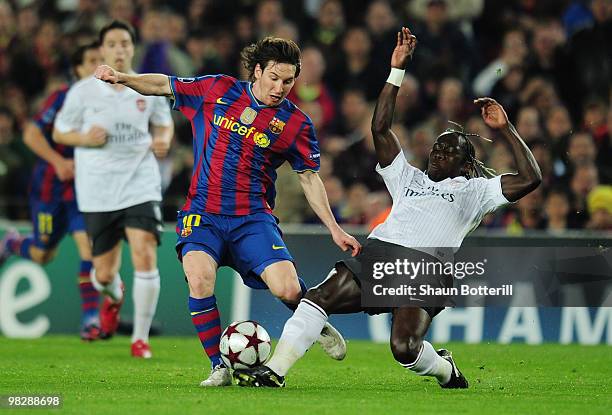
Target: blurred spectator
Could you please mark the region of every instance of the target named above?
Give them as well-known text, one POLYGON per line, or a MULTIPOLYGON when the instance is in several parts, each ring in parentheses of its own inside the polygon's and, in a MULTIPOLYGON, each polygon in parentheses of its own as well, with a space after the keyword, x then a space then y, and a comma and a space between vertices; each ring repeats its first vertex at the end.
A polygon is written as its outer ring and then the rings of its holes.
POLYGON ((525 142, 529 143, 534 140, 542 138, 542 134, 539 114, 536 108, 527 106, 521 108, 517 115, 516 126, 518 132, 525 142))
POLYGON ((294 23, 285 20, 276 26, 275 30, 271 34, 271 36, 276 37, 292 40, 298 44, 300 43, 299 31, 297 27, 294 23))
POLYGON ((449 75, 455 76, 467 83, 470 78, 476 58, 472 43, 468 40, 455 23, 451 22, 448 17, 447 2, 443 0, 428 0, 424 20, 415 26, 413 32, 417 37, 419 43, 414 55, 414 63, 419 77, 425 75, 432 67, 439 66, 443 67, 449 75))
POLYGON ((455 78, 446 78, 440 84, 436 107, 436 111, 424 122, 432 131, 440 133, 449 127, 448 120, 461 124, 465 121, 467 114, 464 101, 463 86, 461 82, 455 78))
POLYGON ((505 144, 501 142, 495 142, 493 148, 490 152, 490 156, 488 160, 487 165, 488 165, 495 170, 497 174, 501 174, 513 172, 515 171, 514 167, 514 163, 512 155, 508 150, 505 144))
POLYGON ((394 119, 397 122, 403 123, 406 127, 413 127, 418 123, 422 121, 427 117, 420 98, 420 83, 414 76, 409 73, 406 73, 397 95, 394 119))
POLYGON ((412 131, 412 133, 409 137, 409 146, 408 144, 409 154, 406 155, 412 165, 423 171, 426 169, 430 152, 436 137, 432 131, 432 130, 424 126, 421 126, 412 131))
POLYGON ((570 209, 569 197, 568 197, 567 193, 559 189, 553 189, 548 192, 546 197, 544 210, 545 212, 545 216, 544 229, 551 233, 561 233, 570 228, 568 221, 568 216, 570 209))
POLYGON ((507 72, 494 86, 491 94, 504 108, 511 120, 515 118, 520 107, 520 94, 525 82, 525 75, 523 66, 516 65, 509 67, 507 72))
MULTIPOLYGON (((389 65, 387 64, 383 65, 371 59, 371 51, 372 45, 370 37, 367 31, 361 27, 354 27, 347 30, 342 41, 342 52, 337 61, 330 64, 326 76, 328 85, 333 88, 336 94, 340 94, 348 87, 356 88, 364 90, 368 101, 376 99, 385 82, 389 65)), ((389 56, 385 62, 389 62, 389 56)))
POLYGON ((535 107, 540 113, 545 116, 553 108, 558 105, 560 101, 556 91, 552 83, 542 78, 530 78, 527 82, 520 94, 520 100, 523 105, 527 105, 535 107))
POLYGON ((15 50, 11 63, 10 76, 11 80, 20 87, 23 91, 30 98, 44 91, 47 80, 60 71, 59 65, 62 58, 57 54, 59 38, 59 29, 56 23, 50 20, 44 20, 37 29, 32 45, 24 44, 26 45, 18 44, 19 47, 15 50))
POLYGON ((332 60, 332 55, 337 52, 342 34, 345 29, 345 24, 344 13, 341 1, 337 0, 324 0, 321 4, 317 16, 317 21, 308 40, 311 43, 317 46, 323 53, 327 61, 332 60))
POLYGON ((187 76, 193 75, 196 69, 189 55, 180 49, 173 41, 183 41, 184 19, 176 14, 160 10, 152 9, 143 15, 141 27, 141 42, 136 48, 134 60, 139 72, 150 73, 161 73, 170 75, 187 76))
POLYGON ((77 7, 74 13, 69 14, 63 25, 63 30, 66 32, 74 32, 86 28, 93 30, 97 33, 109 19, 104 13, 103 0, 78 0, 77 7))
POLYGON ((506 229, 509 234, 520 235, 525 231, 542 229, 544 226, 543 209, 543 199, 541 187, 539 187, 519 200, 516 204, 506 212, 502 219, 502 226, 506 229))
POLYGON ((606 133, 603 137, 597 144, 598 150, 598 154, 596 163, 600 174, 601 182, 607 184, 612 184, 612 104, 607 112, 607 129, 606 133))
POLYGON ((589 165, 594 163, 596 158, 596 148, 592 136, 587 132, 578 132, 570 136, 567 151, 568 161, 570 164, 570 168, 575 168, 575 167, 587 164, 589 165))
POLYGON ((361 127, 364 120, 370 112, 366 98, 363 90, 351 88, 346 90, 342 96, 340 106, 340 117, 337 127, 336 133, 345 137, 347 143, 350 144, 362 138, 361 127))
POLYGON ((27 205, 26 204, 28 189, 28 175, 31 165, 31 157, 28 157, 28 152, 16 133, 15 119, 9 109, 4 107, 0 107, 0 201, 0 215, 6 216, 10 219, 26 219, 28 215, 27 205))
POLYGON ((140 27, 140 20, 139 15, 136 14, 135 6, 133 0, 110 0, 108 10, 109 8, 109 16, 110 20, 118 20, 130 23, 137 31, 140 27))
POLYGON ((592 25, 576 32, 568 41, 568 65, 571 65, 571 83, 566 83, 566 87, 572 87, 565 96, 566 101, 575 117, 578 118, 578 113, 581 109, 580 105, 588 96, 595 95, 604 100, 609 100, 610 82, 612 75, 612 67, 610 63, 612 59, 612 15, 612 7, 609 0, 590 0, 589 7, 594 20, 592 25))
POLYGON ((255 26, 258 33, 258 37, 261 38, 271 35, 276 31, 278 27, 284 20, 283 7, 281 1, 277 0, 262 0, 257 5, 255 22, 257 22, 255 26))
POLYGON ((277 191, 276 204, 274 211, 274 215, 278 217, 281 222, 286 223, 303 223, 310 210, 310 209, 305 197, 297 175, 291 168, 287 162, 277 170, 277 178, 275 186, 277 191))
POLYGON ((507 76, 512 68, 516 69, 523 65, 528 52, 524 32, 520 29, 513 28, 504 34, 500 55, 477 74, 473 82, 472 87, 475 95, 480 96, 488 96, 492 91, 494 86, 503 78, 507 76))
POLYGON ((299 76, 296 80, 295 84, 288 97, 301 108, 305 102, 315 102, 320 106, 321 114, 321 122, 317 132, 322 138, 328 132, 335 118, 336 114, 335 104, 328 88, 323 81, 323 75, 325 71, 325 62, 322 54, 316 47, 307 47, 302 50, 301 63, 301 71, 299 76))
POLYGON ((583 128, 589 131, 593 137, 599 143, 607 133, 606 114, 607 110, 606 105, 600 99, 593 99, 588 101, 585 105, 583 113, 583 128))
POLYGON ((347 201, 343 208, 341 216, 344 218, 344 222, 355 225, 365 225, 367 222, 366 214, 367 208, 367 199, 369 191, 368 187, 360 182, 356 181, 348 188, 347 195, 347 201))
POLYGON ((384 0, 374 0, 369 6, 366 12, 365 18, 366 26, 372 41, 372 59, 376 62, 384 62, 389 60, 395 46, 395 41, 397 38, 397 32, 400 28, 396 26, 396 20, 395 15, 388 1, 384 0))
POLYGON ((538 23, 533 31, 531 53, 528 58, 527 67, 527 75, 530 77, 541 77, 556 85, 561 85, 564 79, 561 71, 565 70, 561 51, 566 41, 565 34, 559 21, 553 20, 546 20, 538 23))
POLYGON ((361 130, 362 138, 349 146, 335 158, 334 165, 334 172, 341 180, 345 187, 349 188, 353 182, 359 182, 367 186, 369 190, 373 191, 385 189, 384 183, 380 175, 374 173, 377 162, 372 135, 370 130, 371 120, 371 112, 368 117, 362 120, 361 130))
MULTIPOLYGON (((550 110, 545 119, 545 127, 546 133, 551 142, 550 145, 550 149, 555 162, 562 161, 566 161, 567 157, 565 151, 567 147, 569 138, 573 128, 570 116, 565 106, 561 105, 557 105, 550 110)), ((558 176, 562 175, 564 170, 560 167, 555 166, 555 171, 558 176)))
POLYGON ((547 188, 555 182, 555 176, 553 168, 553 163, 551 153, 547 142, 543 139, 539 139, 531 142, 529 146, 540 168, 542 175, 542 187, 547 188))
POLYGON ((602 231, 612 231, 612 186, 596 186, 589 194, 587 198, 587 203, 590 219, 587 225, 587 229, 602 231))
MULTIPOLYGON (((471 20, 480 15, 483 9, 485 1, 483 0, 454 0, 446 2, 448 10, 448 16, 450 20, 457 21, 471 20)), ((427 7, 431 0, 411 0, 408 4, 408 9, 411 15, 418 18, 423 19, 427 11, 427 7)))
MULTIPOLYGON (((342 216, 345 199, 345 191, 341 181, 336 176, 329 176, 324 180, 324 184, 331 210, 337 222, 341 224, 344 220, 342 216)), ((305 221, 307 223, 321 223, 319 218, 311 210, 305 221)))
POLYGON ((570 221, 580 228, 583 228, 589 220, 586 203, 586 199, 589 193, 599 184, 598 173, 594 164, 584 164, 576 166, 570 181, 570 189, 572 193, 572 208, 570 212, 570 221))
POLYGON ((369 195, 366 202, 366 217, 368 229, 371 230, 379 224, 385 221, 391 209, 392 201, 388 191, 371 192, 369 195))

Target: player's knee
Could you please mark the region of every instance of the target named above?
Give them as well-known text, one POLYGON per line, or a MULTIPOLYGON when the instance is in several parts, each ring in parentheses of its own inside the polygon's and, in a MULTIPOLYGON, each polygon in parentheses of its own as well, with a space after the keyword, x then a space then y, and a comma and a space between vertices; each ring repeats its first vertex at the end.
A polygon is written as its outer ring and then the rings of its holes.
POLYGON ((300 286, 297 280, 295 281, 287 282, 278 286, 272 287, 270 289, 273 295, 274 295, 282 301, 289 302, 293 302, 297 303, 301 298, 302 294, 300 286))
POLYGON ((96 281, 103 285, 107 285, 111 283, 114 279, 115 277, 115 273, 111 272, 110 270, 100 269, 95 269, 95 273, 94 274, 96 281))
POLYGON ((308 290, 304 298, 309 300, 321 307, 324 311, 329 312, 333 303, 333 299, 331 294, 325 289, 320 287, 316 287, 308 290))
POLYGON ((391 347, 392 353, 396 361, 405 364, 413 363, 417 358, 422 346, 422 338, 419 336, 407 336, 403 337, 395 336, 391 336, 391 347))
POLYGON ((143 251, 135 252, 133 258, 134 266, 140 268, 148 270, 156 268, 157 264, 156 263, 156 257, 155 252, 150 252, 150 249, 143 249, 143 251))

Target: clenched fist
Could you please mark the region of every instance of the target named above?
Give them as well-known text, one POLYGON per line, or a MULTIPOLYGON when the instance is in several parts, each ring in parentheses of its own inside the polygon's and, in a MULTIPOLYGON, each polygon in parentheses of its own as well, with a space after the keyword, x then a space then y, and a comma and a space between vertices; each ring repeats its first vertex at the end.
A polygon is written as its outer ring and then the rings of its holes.
POLYGON ((95 78, 96 78, 111 84, 115 84, 119 82, 119 72, 107 65, 101 65, 96 68, 94 74, 95 78))
POLYGON ((82 146, 93 147, 97 147, 101 146, 105 144, 107 140, 107 133, 105 129, 99 126, 93 125, 88 132, 83 135, 83 140, 81 144, 82 146))

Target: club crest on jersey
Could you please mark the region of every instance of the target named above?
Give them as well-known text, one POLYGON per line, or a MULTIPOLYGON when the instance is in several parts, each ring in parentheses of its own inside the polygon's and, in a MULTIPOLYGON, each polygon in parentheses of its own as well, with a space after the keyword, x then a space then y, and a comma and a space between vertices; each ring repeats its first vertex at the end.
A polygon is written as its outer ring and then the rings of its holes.
POLYGON ((272 133, 277 135, 281 134, 283 130, 286 123, 282 121, 275 117, 273 117, 269 124, 269 129, 272 133))
POLYGON ((267 148, 270 144, 270 140, 268 136, 266 134, 262 133, 257 133, 255 134, 254 135, 254 141, 256 145, 262 148, 267 148))
POLYGON ((184 238, 187 237, 192 234, 192 227, 190 226, 185 226, 181 231, 181 232, 180 236, 184 238))
POLYGON ((137 107, 140 112, 144 112, 146 109, 146 101, 143 99, 137 99, 136 103, 137 107))
POLYGON ((240 116, 240 120, 243 124, 248 125, 252 124, 255 119, 257 115, 257 111, 250 107, 246 107, 240 116))

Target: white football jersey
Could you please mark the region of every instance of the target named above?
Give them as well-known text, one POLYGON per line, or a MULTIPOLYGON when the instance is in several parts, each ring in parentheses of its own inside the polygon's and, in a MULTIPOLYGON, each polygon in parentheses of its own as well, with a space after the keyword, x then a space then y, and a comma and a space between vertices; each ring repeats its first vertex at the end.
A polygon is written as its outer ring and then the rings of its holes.
POLYGON ((464 177, 448 178, 439 182, 433 181, 423 172, 408 163, 401 151, 391 164, 383 168, 377 165, 376 170, 383 178, 393 200, 393 205, 388 218, 374 229, 368 237, 427 252, 436 256, 435 251, 425 248, 452 248, 456 252, 467 234, 478 226, 484 215, 509 202, 502 193, 500 175, 490 179, 482 178, 468 179, 464 177))
POLYGON ((87 132, 94 125, 104 128, 107 132, 107 143, 99 148, 85 147, 76 147, 75 152, 75 187, 79 209, 84 212, 105 212, 119 210, 149 201, 161 201, 161 178, 158 164, 151 150, 152 137, 149 131, 150 124, 157 126, 169 126, 173 124, 167 98, 154 96, 144 96, 127 87, 117 90, 105 82, 89 77, 74 84, 69 90, 64 103, 56 118, 54 128, 63 133, 72 131, 87 132))

